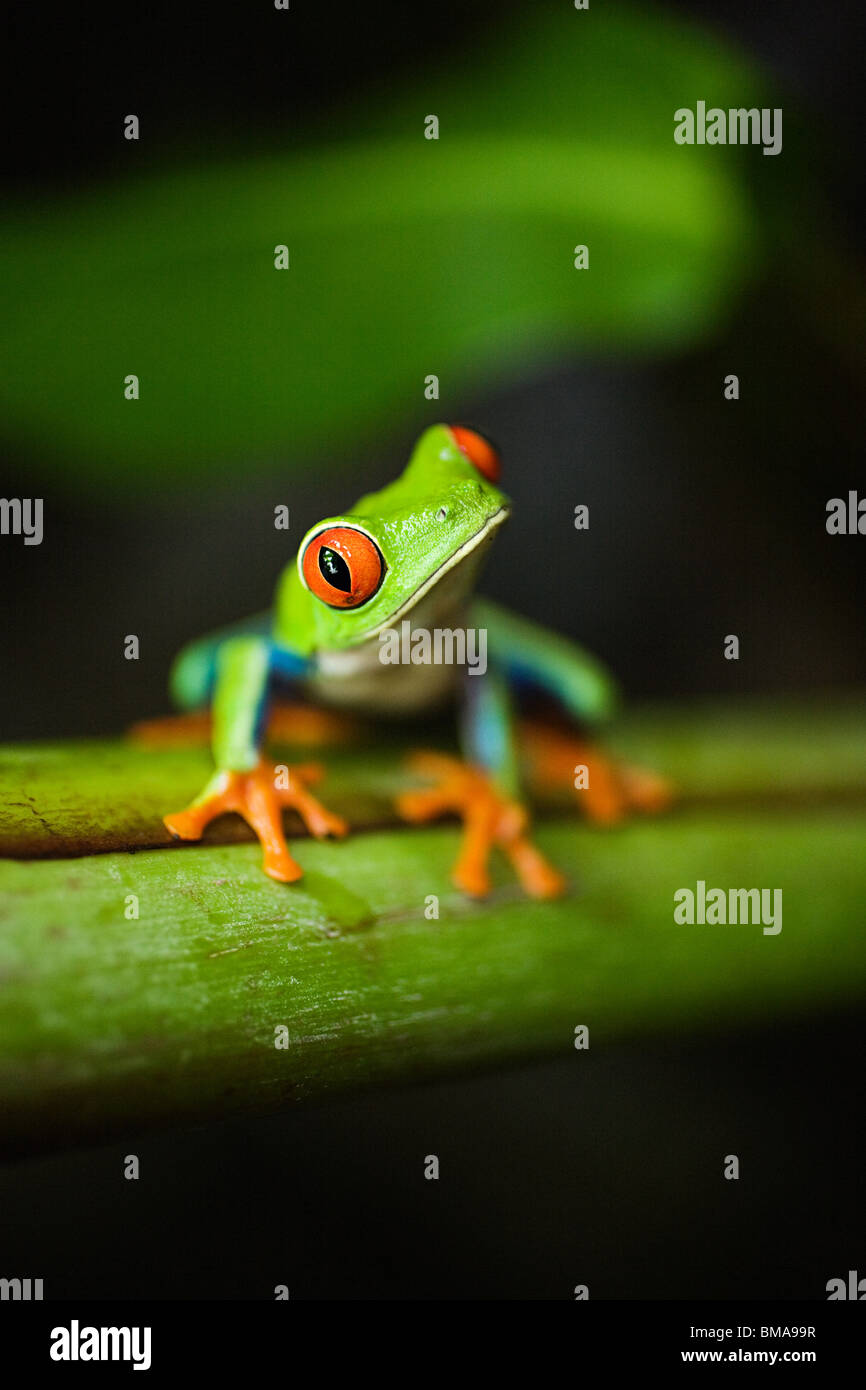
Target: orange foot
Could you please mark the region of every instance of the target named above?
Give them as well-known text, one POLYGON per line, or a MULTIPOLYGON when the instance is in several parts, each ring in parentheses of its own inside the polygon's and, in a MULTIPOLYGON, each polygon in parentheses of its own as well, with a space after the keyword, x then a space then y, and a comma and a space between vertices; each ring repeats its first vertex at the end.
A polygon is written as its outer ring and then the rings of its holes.
POLYGON ((673 788, 666 778, 651 771, 614 761, 594 746, 549 724, 527 720, 522 726, 521 745, 527 757, 529 775, 533 784, 540 787, 560 785, 575 786, 575 769, 580 766, 586 767, 587 785, 580 790, 580 802, 590 819, 602 824, 615 824, 632 812, 654 814, 666 809, 673 799, 673 788))
POLYGON ((209 822, 225 812, 240 813, 258 836, 264 850, 263 869, 271 877, 282 882, 294 882, 302 877, 303 871, 290 854, 282 828, 282 808, 289 806, 298 811, 311 834, 319 839, 329 836, 342 837, 349 828, 343 819, 330 813, 306 789, 309 784, 318 781, 323 772, 317 764, 297 765, 284 772, 281 779, 275 776, 274 766, 263 760, 253 770, 246 772, 225 771, 216 773, 203 792, 186 810, 164 817, 164 823, 174 837, 186 840, 198 840, 209 822))
POLYGON ((425 821, 452 811, 462 818, 464 828, 461 850, 451 875, 455 885, 471 896, 484 897, 490 892, 488 861, 493 846, 501 848, 510 860, 526 892, 537 899, 560 896, 566 887, 565 881, 528 838, 528 817, 523 805, 498 793, 486 772, 447 755, 430 752, 416 754, 409 760, 412 769, 436 781, 433 787, 401 794, 397 799, 398 810, 404 818, 413 822, 425 821))

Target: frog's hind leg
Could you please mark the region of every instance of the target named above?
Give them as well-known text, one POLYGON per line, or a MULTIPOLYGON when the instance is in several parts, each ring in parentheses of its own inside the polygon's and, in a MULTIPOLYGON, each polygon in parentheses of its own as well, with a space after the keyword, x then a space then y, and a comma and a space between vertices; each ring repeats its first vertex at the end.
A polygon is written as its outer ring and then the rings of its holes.
POLYGON ((307 664, 303 656, 271 642, 272 614, 266 611, 191 642, 181 650, 173 663, 169 681, 171 699, 181 713, 135 723, 127 733, 132 742, 148 749, 203 746, 212 740, 214 728, 210 707, 216 692, 221 653, 240 639, 267 642, 275 685, 282 697, 269 699, 262 735, 272 742, 320 749, 356 741, 360 735, 359 722, 340 712, 327 710, 303 700, 302 680, 307 664))
POLYGON ((600 824, 616 824, 633 813, 656 814, 667 808, 673 799, 673 789, 669 781, 655 772, 615 760, 588 737, 555 721, 541 718, 524 718, 521 722, 521 748, 524 758, 524 771, 530 786, 540 793, 550 788, 567 787, 574 789, 578 802, 589 819, 600 824))
POLYGON ((488 631, 488 648, 493 659, 504 669, 514 688, 530 698, 544 698, 551 702, 556 720, 551 723, 523 722, 521 745, 525 773, 533 785, 543 790, 556 783, 576 789, 576 768, 587 768, 586 785, 578 791, 580 802, 590 819, 610 825, 634 811, 656 812, 668 804, 673 794, 667 781, 655 774, 614 761, 580 730, 604 724, 616 710, 618 699, 617 685, 601 663, 577 643, 485 600, 474 601, 474 620, 488 631))
MULTIPOLYGON (((311 704, 286 700, 274 700, 268 712, 265 736, 270 743, 295 745, 311 748, 339 746, 358 740, 358 722, 341 713, 319 708, 311 704)), ((128 736, 132 742, 147 748, 165 748, 203 746, 210 742, 214 721, 209 710, 203 709, 137 722, 129 728, 128 736)))
POLYGON ((205 746, 211 741, 212 719, 208 709, 188 713, 165 716, 138 721, 127 729, 126 738, 134 744, 146 749, 179 748, 205 746))
MULTIPOLYGON (((271 624, 271 614, 264 613, 189 644, 176 657, 170 676, 170 690, 173 702, 183 713, 138 722, 129 729, 128 736, 132 742, 147 748, 163 748, 200 746, 209 743, 213 734, 213 718, 209 707, 215 693, 221 651, 238 638, 266 638, 271 624)), ((277 666, 276 683, 284 698, 270 699, 263 734, 271 742, 301 745, 309 748, 328 747, 354 741, 358 738, 357 722, 342 713, 321 708, 304 701, 295 677, 301 673, 303 662, 285 651, 281 653, 272 648, 272 659, 277 666), (280 671, 280 662, 288 668, 280 671)))
POLYGON ((189 643, 179 652, 172 665, 169 682, 172 703, 182 713, 136 722, 127 733, 132 742, 148 748, 200 746, 209 743, 212 737, 213 723, 209 707, 216 685, 220 651, 232 639, 238 637, 264 637, 269 630, 271 618, 269 613, 263 613, 189 643))

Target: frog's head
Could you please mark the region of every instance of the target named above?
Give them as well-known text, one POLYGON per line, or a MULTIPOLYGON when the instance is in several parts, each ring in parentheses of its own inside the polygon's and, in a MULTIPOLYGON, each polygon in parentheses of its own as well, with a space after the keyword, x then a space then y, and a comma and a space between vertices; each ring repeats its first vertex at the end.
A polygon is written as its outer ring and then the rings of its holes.
POLYGON ((482 559, 500 525, 509 517, 510 503, 496 485, 500 465, 496 449, 484 436, 467 427, 434 425, 422 434, 403 473, 395 482, 360 499, 349 513, 321 521, 306 534, 298 553, 298 570, 302 584, 316 601, 312 603, 316 645, 322 649, 350 646, 368 639, 401 620, 429 596, 438 603, 434 611, 445 613, 471 591, 482 559))

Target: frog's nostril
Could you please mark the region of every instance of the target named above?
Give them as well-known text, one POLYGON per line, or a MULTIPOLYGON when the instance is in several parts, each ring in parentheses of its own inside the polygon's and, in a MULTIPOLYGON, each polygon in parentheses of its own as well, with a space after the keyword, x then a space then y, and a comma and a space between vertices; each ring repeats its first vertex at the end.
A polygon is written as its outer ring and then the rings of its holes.
POLYGON ((447 519, 448 513, 446 507, 440 507, 437 513, 437 519, 443 521, 447 519))

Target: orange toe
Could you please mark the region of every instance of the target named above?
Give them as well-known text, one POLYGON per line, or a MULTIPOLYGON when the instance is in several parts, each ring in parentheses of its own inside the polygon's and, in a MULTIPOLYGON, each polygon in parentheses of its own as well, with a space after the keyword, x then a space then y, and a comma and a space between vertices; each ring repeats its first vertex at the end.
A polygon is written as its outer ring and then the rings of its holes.
POLYGON ((255 768, 245 772, 225 771, 213 779, 204 793, 185 810, 165 817, 163 822, 174 836, 187 840, 198 840, 209 822, 228 811, 240 813, 256 834, 262 846, 264 873, 277 881, 291 883, 301 879, 303 870, 290 853, 282 827, 282 810, 288 806, 297 810, 311 834, 321 838, 327 835, 342 836, 349 829, 343 819, 328 812, 307 789, 309 783, 318 779, 322 770, 314 765, 276 769, 263 759, 255 768))
POLYGON ((533 784, 540 786, 567 786, 574 789, 580 806, 589 820, 602 825, 618 824, 632 811, 655 813, 665 809, 673 798, 673 786, 662 776, 615 760, 588 741, 553 724, 528 719, 523 726, 523 743, 533 784), (576 784, 578 768, 586 769, 576 784))
POLYGON ((564 891, 565 881, 527 837, 528 817, 524 806, 500 792, 486 771, 445 755, 433 753, 413 756, 411 767, 436 780, 433 787, 405 793, 397 798, 398 812, 412 822, 426 821, 447 812, 457 814, 464 824, 460 851, 452 873, 452 882, 471 897, 482 898, 490 893, 489 858, 494 847, 503 850, 509 858, 525 890, 534 897, 553 897, 564 891))
POLYGON ((199 816, 191 810, 187 810, 163 817, 163 823, 174 838, 193 841, 200 839, 204 828, 204 824, 199 816))
POLYGON ((529 840, 522 837, 506 848, 507 852, 525 890, 533 898, 547 900, 563 896, 567 887, 567 880, 546 859, 529 840))
POLYGON ((673 783, 661 775, 651 771, 628 764, 621 769, 621 777, 625 788, 629 806, 640 813, 657 814, 667 809, 672 803, 675 796, 673 783))
POLYGON ((344 837, 348 832, 348 823, 341 817, 332 813, 315 797, 308 790, 309 785, 318 782, 324 774, 320 764, 302 764, 286 768, 281 767, 275 780, 276 794, 281 805, 295 809, 303 820, 310 834, 319 839, 344 837))
POLYGON ((455 886, 468 896, 480 899, 486 898, 490 894, 491 884, 489 874, 486 869, 475 862, 464 863, 459 860, 454 867, 451 877, 455 886))
POLYGON ((303 877, 303 870, 287 849, 283 854, 266 848, 263 857, 263 871, 271 878, 278 882, 291 883, 298 881, 303 877))

